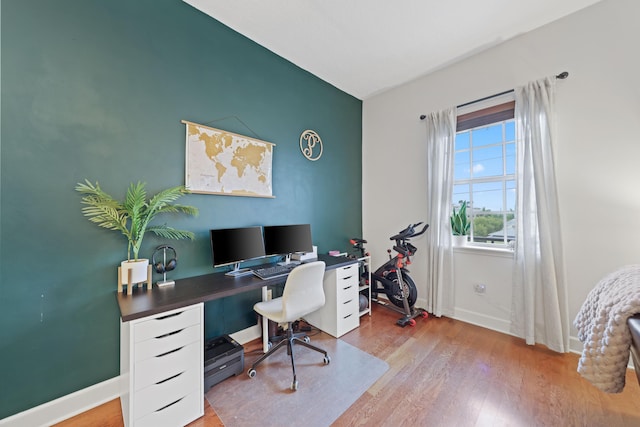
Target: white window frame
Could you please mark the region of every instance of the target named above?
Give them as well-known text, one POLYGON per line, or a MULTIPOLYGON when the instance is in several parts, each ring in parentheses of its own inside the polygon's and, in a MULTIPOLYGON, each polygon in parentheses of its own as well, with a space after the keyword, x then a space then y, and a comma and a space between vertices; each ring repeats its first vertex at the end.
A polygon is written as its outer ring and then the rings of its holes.
MULTIPOLYGON (((497 182, 502 183, 503 192, 502 196, 503 202, 503 210, 507 203, 507 190, 508 192, 507 182, 516 182, 516 173, 507 174, 506 162, 507 158, 505 138, 505 127, 503 124, 503 137, 501 142, 485 146, 482 148, 493 146, 502 145, 503 176, 495 176, 454 180, 454 187, 457 185, 468 185, 469 191, 469 200, 470 204, 467 209, 468 214, 471 222, 470 235, 470 242, 468 242, 468 246, 476 248, 505 249, 513 250, 513 241, 505 243, 506 235, 502 243, 474 242, 474 218, 482 215, 475 215, 474 211, 473 196, 473 184, 477 184, 497 182)), ((464 106, 457 109, 457 117, 476 112, 507 103, 515 101, 513 92, 503 95, 464 106)), ((514 119, 499 119, 482 124, 478 126, 473 126, 456 132, 456 136, 460 133, 476 129, 493 126, 496 124, 515 120, 514 119)), ((516 215, 516 211, 512 212, 504 210, 498 212, 492 212, 491 215, 501 214, 503 218, 503 227, 507 227, 507 215, 512 214, 516 215)), ((470 166, 473 167, 473 147, 471 139, 470 141, 469 152, 470 166)), ((454 196, 451 201, 455 206, 458 202, 454 196)))

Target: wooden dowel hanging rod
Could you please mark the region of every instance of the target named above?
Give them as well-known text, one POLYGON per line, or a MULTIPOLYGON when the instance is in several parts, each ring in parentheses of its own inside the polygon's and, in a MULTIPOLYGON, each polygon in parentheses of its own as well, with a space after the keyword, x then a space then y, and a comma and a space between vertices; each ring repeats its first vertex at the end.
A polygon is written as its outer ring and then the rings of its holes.
MULTIPOLYGON (((498 93, 472 101, 459 105, 455 108, 459 108, 490 99, 510 93, 514 92, 514 89, 509 90, 498 93)), ((565 71, 555 76, 557 80, 558 79, 566 79, 570 74, 565 71)), ((419 117, 421 121, 427 117, 424 114, 419 117)))

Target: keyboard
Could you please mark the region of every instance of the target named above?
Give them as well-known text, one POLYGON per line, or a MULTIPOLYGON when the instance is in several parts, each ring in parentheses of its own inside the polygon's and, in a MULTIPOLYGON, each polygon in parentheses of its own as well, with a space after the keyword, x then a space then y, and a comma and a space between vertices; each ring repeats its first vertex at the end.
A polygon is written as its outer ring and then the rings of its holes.
POLYGON ((252 270, 254 275, 258 277, 263 280, 271 279, 278 277, 287 276, 290 272, 293 265, 291 266, 274 265, 269 267, 259 268, 252 270))

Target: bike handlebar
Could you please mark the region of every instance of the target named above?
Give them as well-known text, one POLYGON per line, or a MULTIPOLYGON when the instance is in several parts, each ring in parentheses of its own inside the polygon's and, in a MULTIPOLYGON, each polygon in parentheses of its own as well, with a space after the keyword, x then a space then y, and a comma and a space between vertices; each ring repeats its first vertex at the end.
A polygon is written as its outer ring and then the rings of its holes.
MULTIPOLYGON (((425 225, 419 233, 413 235, 412 237, 416 237, 421 235, 425 233, 429 226, 429 224, 425 224, 425 225)), ((422 224, 420 223, 416 224, 418 225, 422 224)))
POLYGON ((430 224, 426 224, 421 231, 417 233, 415 232, 415 228, 422 224, 424 222, 419 222, 415 224, 411 224, 394 236, 390 237, 390 240, 405 240, 409 238, 416 237, 422 235, 426 231, 430 224))
MULTIPOLYGON (((398 243, 392 248, 406 257, 408 257, 416 253, 417 248, 406 241, 410 238, 419 236, 425 233, 430 224, 425 224, 423 228, 418 232, 414 231, 416 227, 420 226, 424 222, 418 222, 418 223, 410 225, 396 235, 391 237, 390 240, 394 240, 398 243)), ((352 238, 350 241, 354 248, 360 251, 363 257, 365 254, 364 244, 368 242, 361 238, 352 238)), ((390 250, 388 250, 389 254, 390 250)))

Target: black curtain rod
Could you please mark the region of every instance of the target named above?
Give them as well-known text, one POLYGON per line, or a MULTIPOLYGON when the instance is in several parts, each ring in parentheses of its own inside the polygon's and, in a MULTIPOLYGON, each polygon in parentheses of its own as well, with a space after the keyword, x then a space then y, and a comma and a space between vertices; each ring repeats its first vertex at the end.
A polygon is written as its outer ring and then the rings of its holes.
MULTIPOLYGON (((510 93, 514 92, 514 89, 509 90, 498 93, 485 97, 456 106, 456 108, 459 108, 490 99, 510 93)), ((555 76, 557 80, 558 79, 566 79, 570 74, 565 71, 555 76)), ((424 120, 426 117, 426 115, 421 115, 419 120, 424 120)))

